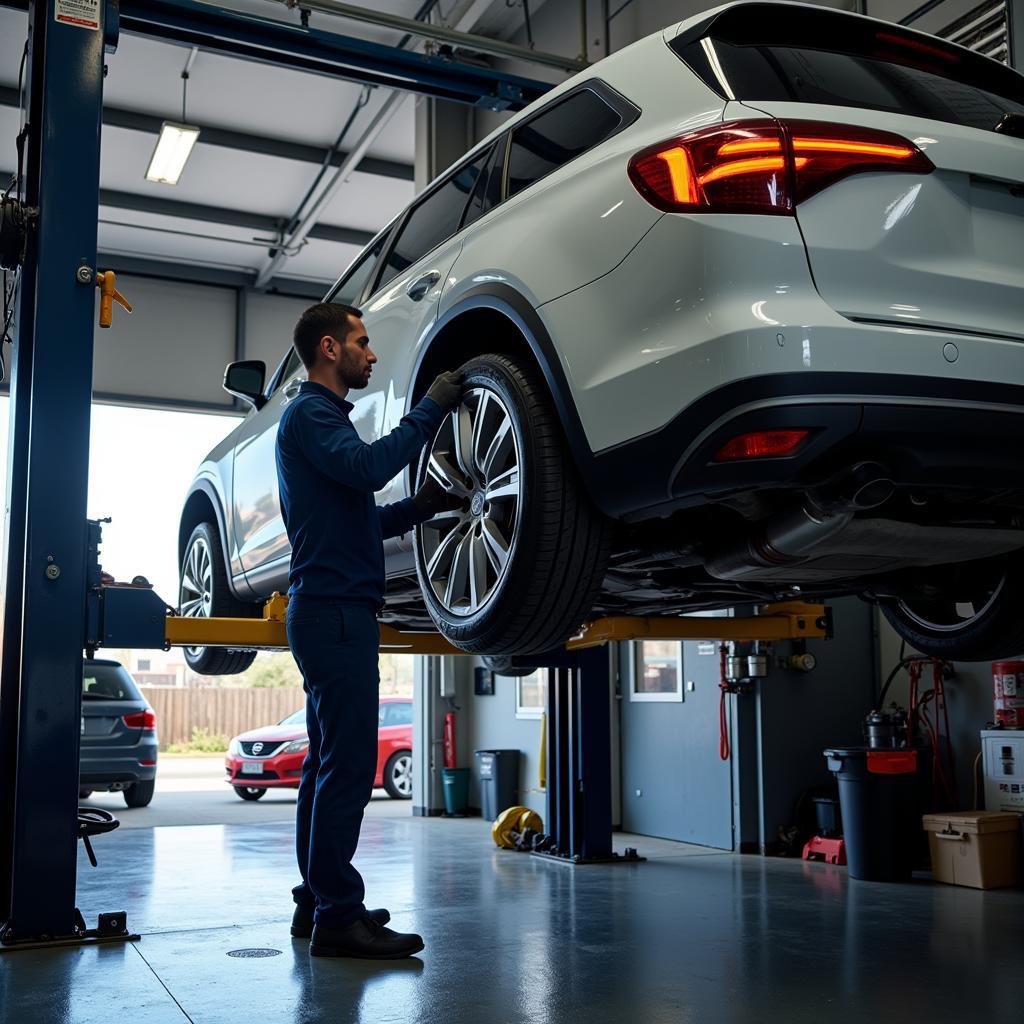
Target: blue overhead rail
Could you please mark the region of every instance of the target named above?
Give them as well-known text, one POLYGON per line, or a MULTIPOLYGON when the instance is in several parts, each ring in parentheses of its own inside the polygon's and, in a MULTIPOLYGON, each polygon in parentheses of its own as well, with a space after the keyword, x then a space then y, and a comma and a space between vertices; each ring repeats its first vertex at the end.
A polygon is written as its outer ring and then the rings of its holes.
MULTIPOLYGON (((211 52, 431 97, 496 110, 518 111, 547 92, 552 84, 441 56, 423 54, 354 37, 231 10, 194 0, 122 0, 119 13, 119 31, 201 48, 204 52, 211 52)), ((0 0, 0 5, 27 11, 30 0, 0 0)))

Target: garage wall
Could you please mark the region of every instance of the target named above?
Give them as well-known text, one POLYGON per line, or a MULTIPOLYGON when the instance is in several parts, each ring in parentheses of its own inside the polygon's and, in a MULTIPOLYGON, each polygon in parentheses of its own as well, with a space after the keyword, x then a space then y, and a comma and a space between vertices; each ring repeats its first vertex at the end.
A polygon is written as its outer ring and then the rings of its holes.
POLYGON ((294 326, 300 314, 314 302, 308 299, 295 299, 274 295, 251 292, 246 294, 245 305, 245 319, 244 358, 262 360, 266 363, 268 375, 274 370, 290 345, 294 326))
MULTIPOLYGON (((480 784, 474 751, 480 749, 520 749, 519 803, 536 811, 544 818, 546 813, 546 794, 539 790, 538 777, 542 723, 540 719, 516 719, 516 679, 498 676, 496 681, 494 696, 475 696, 470 682, 464 717, 466 722, 465 745, 461 747, 460 763, 471 768, 470 795, 470 807, 481 808, 480 784)), ((473 668, 483 665, 478 659, 473 659, 473 668)))
MULTIPOLYGON (((961 808, 971 809, 973 797, 972 765, 980 749, 980 731, 993 720, 994 713, 991 662, 955 662, 955 677, 945 683, 953 743, 958 796, 961 808)), ((900 639, 883 617, 879 616, 881 683, 900 659, 900 639)), ((903 707, 907 707, 909 682, 906 672, 901 672, 894 681, 886 698, 886 704, 893 700, 903 707)), ((907 647, 906 657, 919 653, 907 647)))
POLYGON ((124 273, 117 276, 118 288, 135 307, 130 316, 116 306, 112 329, 95 328, 94 394, 97 401, 208 412, 240 413, 234 401, 221 387, 225 365, 238 358, 263 359, 271 373, 289 347, 295 320, 315 300, 124 273))

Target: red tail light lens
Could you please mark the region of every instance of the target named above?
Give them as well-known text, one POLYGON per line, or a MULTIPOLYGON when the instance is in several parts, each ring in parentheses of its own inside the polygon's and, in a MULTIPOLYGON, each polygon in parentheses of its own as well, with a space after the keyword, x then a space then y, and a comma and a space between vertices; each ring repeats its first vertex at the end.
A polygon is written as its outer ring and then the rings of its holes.
POLYGON ((128 714, 123 716, 123 721, 125 725, 131 728, 140 728, 146 731, 151 731, 156 729, 156 717, 155 713, 152 709, 148 708, 143 711, 128 714))
POLYGON ((787 214, 792 212, 791 184, 781 125, 775 121, 753 121, 716 126, 673 139, 639 153, 630 161, 629 172, 634 185, 652 205, 670 212, 742 212, 787 214))
POLYGON ((746 433, 731 439, 714 456, 714 462, 786 456, 794 454, 810 434, 808 430, 774 430, 746 433))
POLYGON ((792 214, 795 205, 841 179, 865 171, 899 171, 925 174, 935 169, 933 164, 913 143, 893 133, 864 128, 819 122, 764 120, 719 125, 673 139, 640 152, 629 163, 629 174, 636 188, 654 206, 670 212, 739 212, 769 214, 792 214))

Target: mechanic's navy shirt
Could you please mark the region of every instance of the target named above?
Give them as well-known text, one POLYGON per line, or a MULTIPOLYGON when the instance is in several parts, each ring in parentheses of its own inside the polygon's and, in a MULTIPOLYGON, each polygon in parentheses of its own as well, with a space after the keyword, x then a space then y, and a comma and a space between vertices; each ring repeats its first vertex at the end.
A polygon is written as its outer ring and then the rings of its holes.
POLYGON ((410 497, 378 508, 373 495, 410 463, 438 428, 445 414, 434 400, 424 397, 388 435, 368 445, 359 437, 349 417, 353 405, 319 383, 306 381, 301 384, 298 396, 287 405, 279 423, 276 456, 281 511, 291 546, 290 594, 366 602, 378 607, 383 598, 385 581, 383 540, 410 531, 421 519, 410 497))

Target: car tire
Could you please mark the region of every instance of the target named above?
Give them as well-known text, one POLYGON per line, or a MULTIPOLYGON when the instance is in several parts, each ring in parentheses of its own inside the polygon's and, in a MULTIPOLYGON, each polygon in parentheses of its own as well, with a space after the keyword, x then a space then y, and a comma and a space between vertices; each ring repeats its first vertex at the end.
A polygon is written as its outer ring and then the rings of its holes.
MULTIPOLYGON (((181 571, 179 595, 180 614, 187 617, 255 617, 259 612, 258 606, 238 601, 231 593, 227 577, 219 531, 213 523, 201 522, 194 528, 186 546, 181 571)), ((197 674, 212 676, 237 674, 246 670, 256 657, 256 651, 214 647, 183 647, 186 663, 197 674)))
POLYGON ((485 668, 497 675, 520 678, 531 675, 537 670, 537 666, 529 662, 521 663, 519 659, 507 655, 497 656, 487 655, 482 658, 485 668))
POLYGON ((881 602, 881 610, 892 627, 909 646, 924 655, 949 660, 974 661, 991 661, 1019 655, 1024 649, 1024 615, 1020 612, 1024 601, 1024 559, 1016 558, 990 564, 988 582, 976 575, 969 586, 948 577, 931 591, 923 590, 916 596, 881 602))
POLYGON ((155 787, 155 779, 136 783, 122 791, 125 804, 130 808, 141 808, 149 805, 153 798, 155 787))
POLYGON ((598 511, 583 488, 543 379, 537 370, 520 359, 487 354, 464 364, 464 401, 444 422, 420 461, 417 480, 429 474, 464 499, 464 507, 441 515, 416 528, 415 554, 417 573, 428 612, 442 634, 463 651, 491 655, 526 655, 556 648, 579 628, 591 610, 604 577, 609 555, 611 522, 598 511))
POLYGON ((267 791, 266 787, 247 787, 235 786, 233 788, 237 796, 241 799, 248 801, 255 801, 260 799, 265 795, 267 791))
POLYGON ((387 761, 383 775, 384 788, 392 799, 412 799, 412 752, 408 750, 394 752, 387 761))

